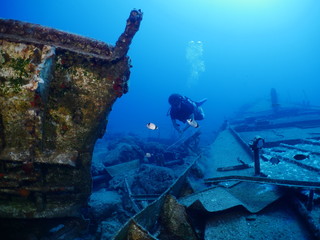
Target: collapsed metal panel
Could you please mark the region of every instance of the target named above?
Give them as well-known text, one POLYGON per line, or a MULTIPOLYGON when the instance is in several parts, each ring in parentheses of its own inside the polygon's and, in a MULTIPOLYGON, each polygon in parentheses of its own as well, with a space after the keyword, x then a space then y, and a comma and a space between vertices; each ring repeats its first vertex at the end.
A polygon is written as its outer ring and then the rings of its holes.
POLYGON ((193 194, 183 198, 179 198, 179 202, 189 208, 196 209, 203 211, 210 212, 216 212, 221 211, 232 208, 236 206, 241 206, 245 207, 248 211, 252 213, 256 213, 260 211, 273 202, 279 199, 283 194, 282 192, 276 190, 276 188, 271 185, 265 184, 259 184, 243 182, 236 185, 231 188, 217 187, 212 188, 199 192, 193 194), (250 191, 246 191, 246 189, 250 189, 250 191))

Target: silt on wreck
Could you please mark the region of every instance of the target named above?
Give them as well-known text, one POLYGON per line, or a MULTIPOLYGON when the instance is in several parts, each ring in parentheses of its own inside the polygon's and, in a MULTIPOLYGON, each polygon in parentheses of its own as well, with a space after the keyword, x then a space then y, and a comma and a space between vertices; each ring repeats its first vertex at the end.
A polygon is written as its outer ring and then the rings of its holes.
POLYGON ((143 13, 139 10, 132 10, 128 19, 125 30, 114 46, 99 41, 33 24, 11 20, 0 19, 0 218, 51 218, 79 216, 81 207, 86 206, 88 198, 91 192, 91 176, 90 172, 92 153, 96 140, 104 134, 108 115, 116 99, 129 90, 127 84, 130 74, 130 60, 127 54, 132 39, 139 28, 143 13))

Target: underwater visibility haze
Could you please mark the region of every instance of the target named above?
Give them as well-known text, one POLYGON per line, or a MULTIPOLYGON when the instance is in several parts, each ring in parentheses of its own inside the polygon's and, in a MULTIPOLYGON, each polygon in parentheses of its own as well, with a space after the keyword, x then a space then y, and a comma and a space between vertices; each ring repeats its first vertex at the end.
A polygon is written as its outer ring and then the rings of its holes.
POLYGON ((124 132, 146 136, 151 133, 145 126, 149 121, 158 124, 161 137, 170 136, 173 132, 170 119, 166 114, 169 108, 168 97, 171 93, 179 93, 195 100, 208 99, 204 106, 206 117, 201 123, 204 131, 209 133, 217 129, 224 119, 228 119, 241 105, 259 98, 269 98, 270 88, 275 88, 279 95, 280 102, 296 102, 309 101, 311 105, 319 105, 320 55, 320 3, 316 0, 239 0, 227 0, 151 1, 142 0, 134 1, 104 1, 100 0, 84 1, 30 1, 6 0, 1 3, 0 17, 24 21, 38 24, 81 35, 113 44, 124 28, 124 22, 129 12, 134 8, 141 9, 144 14, 142 24, 128 52, 133 65, 129 82, 129 92, 117 100, 110 115, 107 130, 110 133, 124 132))
MULTIPOLYGON (((1 0, 0 18, 17 20, 52 28, 45 37, 61 36, 49 41, 22 39, 18 31, 11 42, 6 32, 12 21, 2 21, 0 62, 1 86, 15 86, 12 75, 20 72, 20 79, 37 82, 29 88, 7 91, 0 109, 0 201, 0 229, 8 239, 19 239, 28 235, 29 239, 105 240, 110 239, 187 239, 320 239, 319 211, 320 113, 320 0, 113 0, 70 1, 54 0, 1 0), (195 118, 185 118, 186 132, 181 134, 178 109, 190 110, 191 103, 195 118), (69 34, 50 35, 55 29, 86 37, 82 46, 70 47, 69 39, 82 39, 69 34), (17 62, 16 51, 32 73, 21 78, 23 72, 12 67, 17 62), (292 209, 302 209, 307 217, 302 221, 292 209), (103 119, 112 105, 105 134, 103 119), (12 99, 20 99, 24 108, 16 109, 12 99), (120 38, 122 43, 113 48, 89 39, 98 40, 114 46, 120 38), (44 96, 38 84, 47 79, 44 96), (140 238, 123 237, 137 234, 148 235, 140 238), (128 92, 124 95, 130 65, 128 92), (8 61, 10 53, 14 56, 8 61), (128 53, 123 52, 130 46, 128 53), (129 65, 126 56, 130 57, 129 65)), ((44 28, 23 25, 27 30, 22 33, 28 36, 44 28)))

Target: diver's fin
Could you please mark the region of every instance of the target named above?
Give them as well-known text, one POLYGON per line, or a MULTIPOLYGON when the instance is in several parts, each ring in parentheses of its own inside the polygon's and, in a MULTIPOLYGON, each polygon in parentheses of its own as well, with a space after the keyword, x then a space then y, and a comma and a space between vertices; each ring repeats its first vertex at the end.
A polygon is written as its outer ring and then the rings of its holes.
POLYGON ((194 103, 198 106, 200 106, 207 101, 207 98, 205 98, 199 101, 197 101, 194 103))

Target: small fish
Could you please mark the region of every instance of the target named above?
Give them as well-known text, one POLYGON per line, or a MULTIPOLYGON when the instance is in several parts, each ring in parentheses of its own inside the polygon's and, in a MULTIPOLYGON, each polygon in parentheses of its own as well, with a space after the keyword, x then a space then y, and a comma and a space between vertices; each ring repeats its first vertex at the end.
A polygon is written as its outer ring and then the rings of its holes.
POLYGON ((158 129, 158 126, 153 123, 150 123, 146 124, 146 127, 151 130, 154 130, 158 129))
POLYGON ((150 153, 145 153, 145 157, 147 158, 151 158, 152 154, 150 153))
POLYGON ((195 128, 198 128, 199 126, 199 125, 195 120, 191 119, 187 119, 187 123, 191 126, 195 128))

